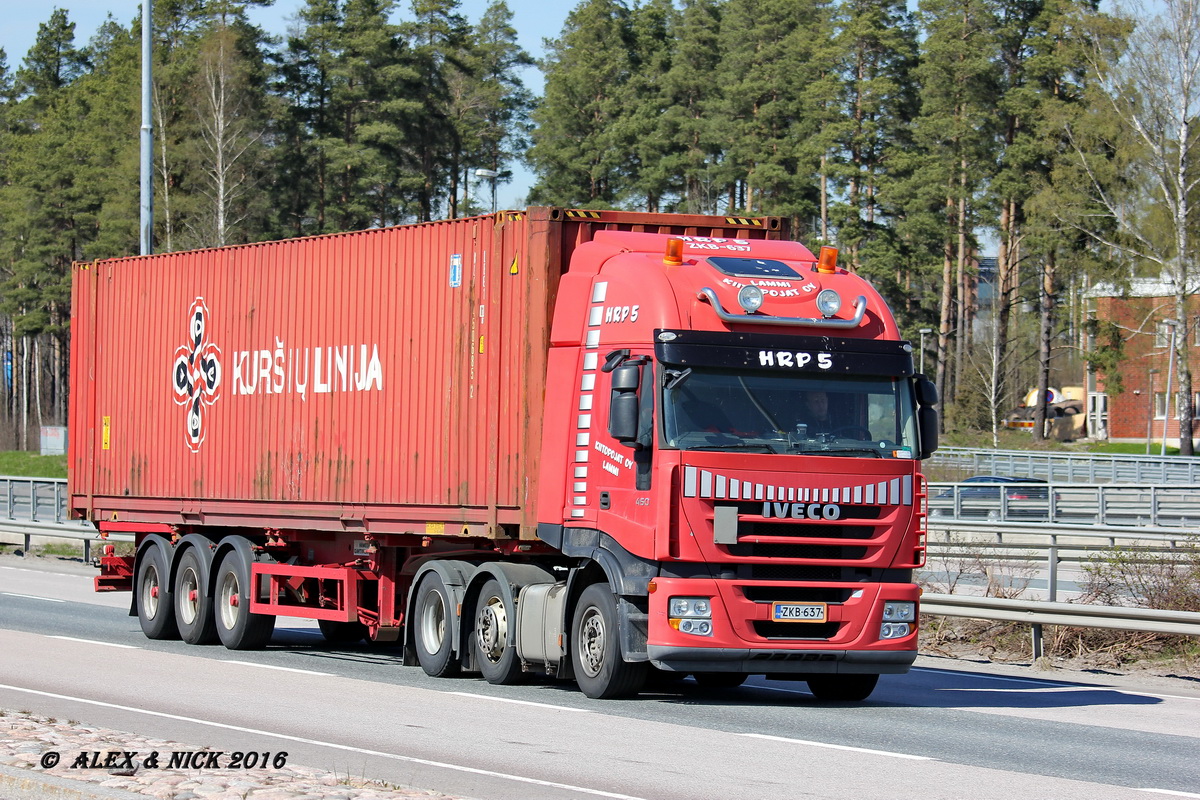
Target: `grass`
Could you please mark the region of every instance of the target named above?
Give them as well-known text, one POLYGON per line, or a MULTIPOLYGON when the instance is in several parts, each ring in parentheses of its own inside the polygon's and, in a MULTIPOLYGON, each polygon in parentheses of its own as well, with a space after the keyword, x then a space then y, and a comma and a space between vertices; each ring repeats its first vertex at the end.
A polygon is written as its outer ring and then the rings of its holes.
POLYGON ((67 478, 67 461, 66 456, 42 456, 37 454, 21 451, 2 451, 0 455, 0 475, 45 478, 67 478))

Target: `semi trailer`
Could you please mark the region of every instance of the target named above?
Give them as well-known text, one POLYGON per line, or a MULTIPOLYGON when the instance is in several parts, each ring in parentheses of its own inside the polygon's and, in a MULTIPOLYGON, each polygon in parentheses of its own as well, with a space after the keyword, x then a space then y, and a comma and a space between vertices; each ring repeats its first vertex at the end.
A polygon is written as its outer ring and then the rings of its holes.
POLYGON ((784 220, 532 207, 485 216, 205 250, 103 260, 75 265, 71 322, 69 500, 72 515, 136 539, 130 553, 105 545, 95 588, 132 593, 130 611, 147 637, 247 650, 268 645, 277 616, 313 619, 330 642, 391 642, 433 677, 476 672, 494 684, 511 684, 534 672, 572 680, 591 698, 635 694, 651 674, 691 675, 704 686, 735 686, 752 674, 805 681, 819 698, 856 701, 870 695, 880 674, 906 672, 916 657, 919 593, 912 572, 924 563, 927 502, 920 462, 937 447, 936 393, 931 382, 914 372, 911 351, 883 298, 861 277, 837 265, 836 250, 788 242, 784 220))

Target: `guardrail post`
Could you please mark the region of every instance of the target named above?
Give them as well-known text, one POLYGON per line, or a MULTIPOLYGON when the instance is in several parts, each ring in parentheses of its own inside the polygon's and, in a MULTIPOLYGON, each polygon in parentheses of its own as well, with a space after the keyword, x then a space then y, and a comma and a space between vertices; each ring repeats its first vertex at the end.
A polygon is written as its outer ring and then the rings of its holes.
POLYGON ((1057 536, 1051 536, 1051 544, 1048 550, 1048 583, 1047 588, 1049 602, 1057 602, 1057 579, 1058 549, 1056 540, 1057 536))
POLYGON ((1043 637, 1042 626, 1039 622, 1031 625, 1031 641, 1033 658, 1034 662, 1043 657, 1043 637))
POLYGON ((54 484, 55 522, 61 524, 63 521, 63 492, 64 484, 56 480, 54 484))
POLYGON ((7 511, 8 519, 15 519, 14 514, 14 505, 13 482, 11 479, 6 481, 7 487, 7 511))
POLYGON ((24 536, 24 547, 22 555, 23 557, 27 557, 29 553, 31 546, 31 541, 32 535, 27 532, 24 536))
POLYGON ((86 538, 83 541, 83 560, 85 564, 91 564, 91 559, 90 553, 91 547, 91 540, 86 538))
POLYGON ((38 522, 37 495, 37 487, 34 480, 30 479, 29 484, 30 521, 34 522, 38 522))

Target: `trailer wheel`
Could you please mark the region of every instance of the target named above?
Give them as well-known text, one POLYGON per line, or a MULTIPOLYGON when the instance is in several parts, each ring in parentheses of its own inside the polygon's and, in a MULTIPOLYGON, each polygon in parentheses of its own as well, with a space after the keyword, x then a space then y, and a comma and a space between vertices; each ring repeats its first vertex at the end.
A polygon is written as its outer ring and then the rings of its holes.
POLYGON ((244 650, 261 649, 270 641, 275 623, 275 616, 251 613, 250 606, 252 581, 250 565, 241 551, 233 549, 228 551, 218 567, 214 600, 214 614, 217 633, 222 644, 229 650, 244 650))
POLYGON ((806 679, 810 690, 817 699, 825 701, 863 701, 872 693, 876 686, 879 678, 879 674, 843 674, 841 675, 811 675, 806 679))
POLYGON ((138 565, 136 581, 137 614, 145 637, 154 640, 179 639, 179 631, 175 622, 173 598, 165 554, 160 547, 152 545, 147 547, 138 565))
POLYGON ((506 685, 518 682, 522 676, 521 665, 514 646, 509 644, 509 632, 516 623, 514 610, 508 607, 499 582, 491 578, 483 586, 476 605, 474 637, 475 660, 484 679, 493 684, 506 685))
POLYGON ((213 606, 206 583, 209 564, 205 563, 205 557, 196 546, 186 550, 181 556, 176 574, 174 595, 176 620, 181 637, 188 644, 211 644, 217 642, 217 632, 213 616, 213 606))
POLYGON ((627 662, 621 657, 615 597, 607 585, 598 583, 589 586, 584 590, 574 611, 571 632, 573 668, 577 684, 586 696, 598 699, 614 698, 636 694, 646 682, 648 662, 627 662))
POLYGON ((434 677, 451 677, 459 672, 459 664, 453 659, 453 623, 450 612, 454 605, 451 596, 440 576, 434 572, 429 572, 421 582, 415 603, 415 620, 414 643, 420 665, 427 674, 434 677))
POLYGON ((318 620, 318 625, 321 632, 326 641, 331 644, 353 644, 362 641, 368 637, 369 631, 366 625, 358 621, 350 622, 327 620, 318 620))

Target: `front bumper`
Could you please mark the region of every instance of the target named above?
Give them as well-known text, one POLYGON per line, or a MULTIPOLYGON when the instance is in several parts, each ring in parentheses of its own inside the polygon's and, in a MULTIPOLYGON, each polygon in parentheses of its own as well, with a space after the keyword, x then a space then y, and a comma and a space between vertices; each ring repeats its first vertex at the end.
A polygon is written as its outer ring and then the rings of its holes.
POLYGON ((648 645, 648 656, 653 665, 666 671, 679 672, 742 672, 751 674, 906 674, 917 657, 917 650, 865 651, 835 650, 818 650, 676 647, 656 645, 648 645))

